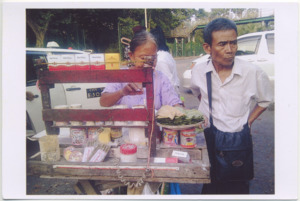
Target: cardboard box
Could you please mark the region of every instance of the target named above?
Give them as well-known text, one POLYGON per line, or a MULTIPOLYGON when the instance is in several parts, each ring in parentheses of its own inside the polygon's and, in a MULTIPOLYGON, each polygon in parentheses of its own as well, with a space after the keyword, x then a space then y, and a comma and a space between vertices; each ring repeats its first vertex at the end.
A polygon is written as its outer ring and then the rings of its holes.
POLYGON ((106 70, 120 69, 120 54, 118 53, 106 53, 105 56, 105 62, 106 70))
POLYGON ((76 64, 75 70, 90 70, 90 59, 89 54, 75 54, 75 66, 76 64))
POLYGON ((61 55, 62 70, 75 70, 75 55, 71 54, 63 54, 65 55, 61 55))
POLYGON ((61 59, 61 55, 48 55, 47 58, 48 65, 49 71, 55 71, 62 70, 61 59))
POLYGON ((104 54, 91 54, 89 55, 90 59, 90 66, 91 70, 105 70, 105 59, 104 54))

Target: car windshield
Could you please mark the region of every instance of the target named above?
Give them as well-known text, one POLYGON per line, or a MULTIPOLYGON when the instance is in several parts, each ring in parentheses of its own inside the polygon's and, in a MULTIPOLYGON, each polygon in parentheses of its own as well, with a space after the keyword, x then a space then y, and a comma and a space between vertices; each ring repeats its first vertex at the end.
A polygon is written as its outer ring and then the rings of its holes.
POLYGON ((266 39, 267 43, 268 51, 270 54, 274 54, 274 34, 266 34, 266 39))
POLYGON ((253 36, 251 37, 250 37, 238 39, 238 49, 236 55, 247 55, 256 54, 258 49, 259 43, 261 39, 261 36, 253 36))

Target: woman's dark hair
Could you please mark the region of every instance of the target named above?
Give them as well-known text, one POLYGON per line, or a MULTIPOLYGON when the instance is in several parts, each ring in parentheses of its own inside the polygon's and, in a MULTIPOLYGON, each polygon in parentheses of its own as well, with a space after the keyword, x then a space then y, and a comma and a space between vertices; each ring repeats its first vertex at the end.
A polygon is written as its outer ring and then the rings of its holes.
POLYGON ((209 44, 210 46, 212 43, 212 33, 215 31, 226 30, 230 30, 234 29, 237 34, 237 28, 235 23, 231 20, 224 18, 219 18, 215 19, 206 25, 203 32, 204 42, 209 44))
POLYGON ((142 26, 138 25, 140 26, 136 26, 132 28, 133 33, 135 34, 139 32, 147 30, 146 29, 146 27, 142 26))
POLYGON ((146 31, 143 31, 136 33, 132 39, 130 43, 130 51, 133 52, 134 52, 136 48, 142 45, 147 43, 149 41, 153 41, 154 44, 157 45, 156 41, 153 35, 150 33, 146 31))
POLYGON ((155 27, 157 28, 151 30, 150 32, 155 38, 157 42, 158 48, 158 50, 169 51, 169 47, 166 45, 166 41, 165 38, 164 33, 160 26, 155 27))

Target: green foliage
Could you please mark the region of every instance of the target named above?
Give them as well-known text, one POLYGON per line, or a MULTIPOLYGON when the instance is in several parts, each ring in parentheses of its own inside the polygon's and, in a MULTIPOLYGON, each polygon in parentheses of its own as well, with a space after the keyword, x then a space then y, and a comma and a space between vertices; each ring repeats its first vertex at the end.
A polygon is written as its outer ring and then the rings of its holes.
POLYGON ((237 25, 238 33, 239 36, 249 33, 264 31, 270 30, 268 28, 261 23, 249 23, 251 24, 237 25))
MULTIPOLYGON (((119 32, 119 36, 120 38, 124 37, 130 39, 133 37, 133 33, 132 28, 136 26, 140 25, 140 23, 134 19, 130 17, 126 17, 126 18, 119 17, 119 26, 118 30, 119 32)), ((124 59, 124 50, 126 46, 125 44, 120 43, 120 48, 121 58, 124 59)), ((114 48, 110 46, 109 49, 110 49, 114 48)))
POLYGON ((119 49, 118 45, 119 47, 119 43, 115 42, 116 43, 111 43, 109 47, 105 49, 105 53, 118 53, 119 51, 118 47, 119 49))
MULTIPOLYGON (((71 47, 75 49, 92 49, 96 52, 123 52, 125 45, 120 44, 120 38, 125 37, 130 39, 133 37, 132 28, 138 25, 145 25, 145 9, 26 9, 26 15, 27 27, 26 34, 26 45, 43 47, 50 41, 56 41, 63 48, 71 47)), ((170 36, 172 30, 178 27, 189 27, 192 31, 197 24, 191 22, 190 18, 193 16, 202 24, 206 24, 211 20, 218 17, 235 17, 235 19, 246 18, 257 18, 260 10, 252 8, 250 9, 241 8, 212 9, 209 14, 202 9, 147 9, 147 26, 149 30, 158 26, 162 27, 166 36, 170 36)), ((186 39, 183 45, 180 43, 176 45, 174 41, 169 39, 167 44, 173 56, 183 56, 198 55, 202 53, 203 36, 202 29, 195 30, 195 42, 188 42, 186 39)), ((274 29, 274 22, 269 22, 269 27, 265 27, 260 23, 242 25, 238 25, 238 29, 239 35, 252 32, 274 29)))
POLYGON ((225 18, 229 17, 229 13, 230 9, 212 9, 210 15, 210 19, 214 19, 218 17, 225 17, 225 18))
POLYGON ((176 45, 175 41, 172 43, 168 43, 167 41, 167 45, 169 48, 169 50, 173 57, 176 57, 176 45))

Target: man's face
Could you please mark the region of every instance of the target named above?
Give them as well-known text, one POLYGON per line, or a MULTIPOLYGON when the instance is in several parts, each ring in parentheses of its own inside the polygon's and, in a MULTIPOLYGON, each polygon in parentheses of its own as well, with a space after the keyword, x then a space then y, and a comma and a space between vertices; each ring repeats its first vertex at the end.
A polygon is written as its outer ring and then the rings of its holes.
POLYGON ((232 67, 232 66, 237 49, 237 35, 235 31, 236 30, 222 30, 220 31, 214 31, 212 34, 212 43, 210 47, 207 43, 207 47, 205 49, 206 53, 208 53, 211 55, 212 61, 215 67, 218 66, 228 68, 232 67))

